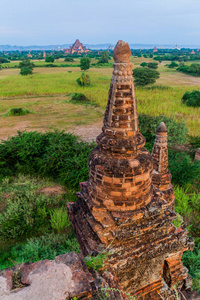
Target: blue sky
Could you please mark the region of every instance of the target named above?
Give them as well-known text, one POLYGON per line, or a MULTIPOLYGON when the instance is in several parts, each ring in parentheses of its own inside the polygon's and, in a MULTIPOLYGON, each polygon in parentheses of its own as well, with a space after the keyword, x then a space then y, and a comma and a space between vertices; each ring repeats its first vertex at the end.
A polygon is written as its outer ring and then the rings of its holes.
POLYGON ((40 45, 73 43, 76 38, 79 38, 81 42, 85 44, 111 43, 115 44, 120 39, 130 43, 171 44, 187 45, 190 44, 200 44, 200 0, 70 0, 36 0, 32 1, 26 0, 0 0, 0 45, 4 44, 17 45, 31 45, 35 44, 40 45))

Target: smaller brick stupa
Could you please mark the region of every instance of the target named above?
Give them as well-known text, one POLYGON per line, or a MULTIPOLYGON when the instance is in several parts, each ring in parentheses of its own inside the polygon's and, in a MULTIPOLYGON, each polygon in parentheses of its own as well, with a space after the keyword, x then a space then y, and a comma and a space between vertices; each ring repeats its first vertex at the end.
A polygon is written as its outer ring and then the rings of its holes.
POLYGON ((167 130, 166 126, 163 121, 158 127, 156 131, 156 136, 154 145, 152 153, 153 169, 153 175, 152 179, 153 185, 163 192, 165 200, 166 200, 169 206, 173 211, 174 209, 174 199, 175 201, 174 191, 173 187, 171 183, 171 173, 169 172, 168 165, 168 157, 167 136, 167 130))
POLYGON ((132 64, 130 60, 131 52, 128 44, 119 40, 113 52, 114 66, 102 132, 97 138, 97 147, 92 150, 89 159, 89 181, 80 183, 81 191, 77 193, 78 199, 75 203, 68 203, 68 213, 75 230, 83 255, 93 254, 94 255, 103 250, 110 251, 106 266, 117 278, 123 291, 137 297, 137 300, 157 299, 176 300, 174 285, 180 288, 185 284, 189 287, 188 272, 181 262, 183 252, 193 247, 193 240, 187 236, 187 231, 175 227, 172 222, 176 217, 174 210, 174 193, 168 168, 167 137, 167 130, 165 124, 161 123, 157 129, 155 142, 152 157, 145 147, 145 139, 139 130, 137 108, 132 73, 132 64))

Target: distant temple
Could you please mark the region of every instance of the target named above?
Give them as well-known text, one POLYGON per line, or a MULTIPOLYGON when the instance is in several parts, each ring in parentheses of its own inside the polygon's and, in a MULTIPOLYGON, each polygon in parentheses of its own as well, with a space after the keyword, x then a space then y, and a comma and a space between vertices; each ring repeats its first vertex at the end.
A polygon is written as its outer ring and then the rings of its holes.
POLYGON ((177 44, 176 45, 173 49, 180 50, 180 49, 177 44))
POLYGON ((67 54, 71 54, 75 53, 79 54, 82 53, 86 53, 90 51, 89 49, 86 49, 85 45, 84 47, 82 43, 79 43, 81 42, 77 39, 73 45, 68 49, 64 49, 64 53, 67 54))
POLYGON ((114 50, 114 48, 112 44, 110 44, 108 48, 108 50, 114 50))
POLYGON ((156 45, 153 50, 153 52, 158 52, 156 45))
POLYGON ((191 54, 195 54, 195 52, 196 51, 192 50, 191 54))
POLYGON ((27 56, 30 58, 32 58, 32 55, 29 50, 29 54, 27 56))

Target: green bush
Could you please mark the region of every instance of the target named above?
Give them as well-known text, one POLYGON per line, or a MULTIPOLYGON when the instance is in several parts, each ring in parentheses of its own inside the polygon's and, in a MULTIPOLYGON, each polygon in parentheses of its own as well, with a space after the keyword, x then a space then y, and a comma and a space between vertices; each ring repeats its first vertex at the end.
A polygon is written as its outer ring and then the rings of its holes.
POLYGON ((12 239, 24 236, 26 237, 34 233, 34 234, 41 233, 50 229, 51 217, 51 209, 59 204, 57 197, 48 197, 41 194, 35 194, 35 192, 24 191, 17 194, 11 195, 7 200, 7 206, 5 210, 0 215, 0 239, 12 239))
POLYGON ((31 59, 25 59, 21 61, 18 66, 20 69, 25 68, 29 68, 27 69, 33 70, 34 66, 35 67, 34 63, 29 60, 31 59))
POLYGON ((177 68, 178 71, 194 76, 200 76, 200 64, 195 63, 193 64, 189 65, 191 66, 185 65, 181 66, 177 68))
POLYGON ((70 221, 69 221, 67 213, 66 208, 60 207, 62 208, 59 208, 55 209, 50 212, 50 218, 51 227, 57 231, 59 233, 60 233, 65 229, 71 225, 70 221))
POLYGON ((179 65, 173 61, 168 65, 166 66, 169 68, 177 68, 179 65))
POLYGON ((134 82, 137 86, 144 86, 150 84, 154 84, 158 78, 159 78, 160 74, 158 71, 150 69, 151 68, 143 67, 138 67, 140 68, 136 68, 133 70, 134 82))
POLYGON ((84 73, 82 73, 82 75, 76 80, 79 85, 82 86, 89 86, 90 84, 90 79, 89 75, 88 75, 84 73))
POLYGON ((83 94, 81 93, 73 93, 70 101, 69 101, 70 103, 79 104, 91 104, 87 97, 83 94))
POLYGON ((46 56, 45 61, 45 62, 52 63, 53 63, 55 59, 54 56, 50 55, 48 56, 46 56))
POLYGON ((66 185, 70 188, 79 188, 79 182, 87 180, 88 176, 88 158, 91 151, 95 145, 94 143, 90 144, 82 141, 78 141, 78 137, 68 133, 60 132, 52 132, 42 133, 34 131, 36 132, 18 132, 18 136, 12 137, 8 141, 3 141, 0 145, 0 180, 7 176, 12 176, 19 173, 28 174, 35 174, 52 178, 59 182, 66 185))
POLYGON ((64 254, 73 251, 80 252, 79 245, 76 238, 73 233, 69 235, 59 235, 61 234, 55 235, 54 233, 50 233, 39 237, 34 237, 30 238, 24 243, 20 243, 13 247, 8 247, 5 252, 4 249, 0 249, 0 269, 6 268, 16 264, 27 262, 31 263, 37 261, 47 259, 51 260, 55 258, 55 256, 64 254))
POLYGON ((143 67, 147 66, 147 63, 146 62, 143 62, 139 65, 143 67))
POLYGON ((191 92, 186 91, 183 96, 182 98, 182 102, 188 106, 196 107, 200 107, 200 91, 196 90, 195 90, 191 92))
POLYGON ((189 155, 188 155, 184 152, 183 151, 178 153, 171 151, 169 151, 169 167, 171 174, 172 172, 172 177, 173 183, 179 184, 184 186, 190 184, 199 185, 200 177, 200 162, 196 161, 193 162, 189 155))
POLYGON ((6 114, 3 115, 6 116, 21 116, 31 113, 30 111, 22 108, 14 108, 10 109, 6 114))
POLYGON ((158 67, 158 63, 149 62, 148 64, 147 62, 147 67, 151 69, 157 69, 158 67))
POLYGON ((64 61, 71 62, 75 61, 74 60, 72 57, 65 57, 64 61))
POLYGON ((6 58, 2 56, 0 56, 0 64, 3 63, 10 63, 10 61, 6 58))
POLYGON ((169 146, 173 145, 177 143, 181 145, 187 142, 187 137, 188 129, 184 122, 177 122, 172 118, 164 116, 159 116, 155 117, 148 115, 144 114, 140 114, 138 118, 140 131, 145 137, 146 139, 146 147, 151 151, 154 141, 157 127, 162 121, 166 124, 168 131, 168 144, 169 146))
POLYGON ((31 69, 27 67, 22 67, 20 71, 20 74, 25 76, 26 75, 31 75, 32 73, 32 69, 31 69))

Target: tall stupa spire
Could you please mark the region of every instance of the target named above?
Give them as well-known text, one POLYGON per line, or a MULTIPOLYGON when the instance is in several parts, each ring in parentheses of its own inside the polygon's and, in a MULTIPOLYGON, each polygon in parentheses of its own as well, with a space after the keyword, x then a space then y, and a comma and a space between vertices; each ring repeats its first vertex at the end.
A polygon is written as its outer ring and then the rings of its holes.
POLYGON ((97 138, 97 142, 103 151, 110 151, 114 155, 134 156, 139 149, 145 144, 145 138, 139 133, 137 108, 132 74, 132 69, 133 65, 130 61, 131 51, 128 44, 120 40, 114 49, 113 56, 115 62, 113 65, 114 69, 110 87, 108 103, 106 109, 104 121, 103 132, 97 138))

